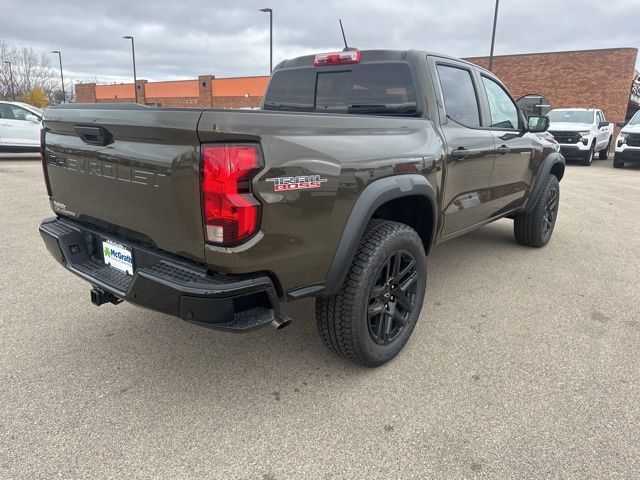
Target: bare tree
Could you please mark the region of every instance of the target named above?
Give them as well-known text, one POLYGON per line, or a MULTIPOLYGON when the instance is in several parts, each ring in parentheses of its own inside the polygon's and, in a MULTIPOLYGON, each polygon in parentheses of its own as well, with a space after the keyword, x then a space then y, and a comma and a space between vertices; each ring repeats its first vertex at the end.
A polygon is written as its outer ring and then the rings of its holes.
POLYGON ((0 58, 2 62, 0 72, 0 98, 7 99, 12 99, 12 93, 15 93, 16 98, 21 96, 37 87, 41 88, 50 99, 52 94, 55 90, 60 88, 60 82, 59 77, 51 65, 49 58, 43 54, 39 55, 31 48, 16 48, 0 40, 0 58), (5 62, 11 62, 11 70, 5 62))

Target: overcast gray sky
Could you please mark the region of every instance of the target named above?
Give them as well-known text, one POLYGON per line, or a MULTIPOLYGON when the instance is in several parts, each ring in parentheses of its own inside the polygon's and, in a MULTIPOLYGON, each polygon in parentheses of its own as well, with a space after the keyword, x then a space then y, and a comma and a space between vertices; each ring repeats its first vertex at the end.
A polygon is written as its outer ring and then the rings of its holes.
MULTIPOLYGON (((343 18, 349 44, 362 49, 381 48, 424 49, 462 57, 488 55, 495 0, 406 0, 402 1, 326 0, 321 1, 267 0, 206 1, 186 0, 161 1, 125 0, 84 1, 72 0, 0 0, 0 39, 19 47, 31 47, 40 52, 62 50, 66 76, 74 80, 131 81, 130 43, 121 36, 135 36, 138 77, 153 80, 192 78, 202 74, 214 74, 219 77, 268 74, 268 14, 258 12, 259 8, 270 7, 274 9, 274 62, 299 55, 340 49, 342 45, 337 18, 343 18)), ((501 0, 500 5, 495 54, 524 53, 544 51, 640 46, 639 0, 535 0, 501 0)))

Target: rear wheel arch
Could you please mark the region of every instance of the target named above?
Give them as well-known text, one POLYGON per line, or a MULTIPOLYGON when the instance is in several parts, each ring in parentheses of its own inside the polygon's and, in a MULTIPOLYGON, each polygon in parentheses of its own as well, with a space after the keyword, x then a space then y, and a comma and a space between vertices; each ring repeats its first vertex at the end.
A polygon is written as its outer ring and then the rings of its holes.
POLYGON ((326 296, 334 294, 340 286, 347 274, 353 258, 364 235, 366 227, 372 219, 389 220, 406 224, 417 231, 423 243, 424 249, 427 254, 433 242, 436 229, 437 203, 436 191, 425 176, 417 174, 405 174, 381 178, 372 182, 363 189, 356 201, 348 218, 325 278, 324 282, 295 289, 288 292, 288 298, 295 299, 310 296, 326 296), (424 210, 424 216, 409 210, 409 208, 424 210))
POLYGON ((434 206, 430 198, 424 195, 409 195, 390 200, 378 207, 376 211, 372 214, 371 219, 379 219, 388 220, 407 225, 415 230, 421 239, 426 253, 428 254, 432 244, 435 225, 434 221, 435 211, 434 206))

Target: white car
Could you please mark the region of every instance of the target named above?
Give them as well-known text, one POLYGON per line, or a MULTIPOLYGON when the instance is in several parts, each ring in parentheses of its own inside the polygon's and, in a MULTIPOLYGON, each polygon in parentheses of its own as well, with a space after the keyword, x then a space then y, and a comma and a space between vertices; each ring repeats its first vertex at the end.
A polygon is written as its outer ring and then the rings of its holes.
POLYGON ((41 122, 43 110, 25 103, 0 101, 0 153, 26 153, 39 151, 40 145, 40 138, 41 122))
POLYGON ((622 129, 617 137, 613 165, 616 169, 624 167, 625 162, 640 162, 640 112, 638 110, 626 125, 622 122, 617 125, 622 127, 622 129))
POLYGON ((610 150, 614 130, 612 123, 607 122, 602 111, 597 109, 571 108, 551 110, 547 115, 550 120, 549 131, 560 145, 561 152, 567 160, 578 159, 585 165, 591 165, 596 152, 599 152, 599 157, 602 161, 607 158, 610 150))

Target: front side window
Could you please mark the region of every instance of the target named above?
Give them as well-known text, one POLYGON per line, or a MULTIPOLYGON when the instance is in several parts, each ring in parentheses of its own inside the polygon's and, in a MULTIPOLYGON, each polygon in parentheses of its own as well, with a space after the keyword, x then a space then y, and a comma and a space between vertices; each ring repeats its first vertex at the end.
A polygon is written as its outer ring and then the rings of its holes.
POLYGON ((518 118, 518 111, 516 106, 504 89, 497 83, 491 79, 483 76, 482 78, 484 86, 488 99, 491 118, 491 127, 496 128, 517 129, 519 124, 518 118))
POLYGON ((446 112, 447 116, 456 122, 471 127, 480 127, 480 120, 478 102, 470 71, 465 69, 446 65, 438 65, 437 69, 444 98, 446 112))

